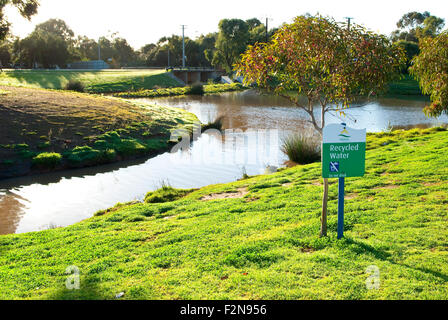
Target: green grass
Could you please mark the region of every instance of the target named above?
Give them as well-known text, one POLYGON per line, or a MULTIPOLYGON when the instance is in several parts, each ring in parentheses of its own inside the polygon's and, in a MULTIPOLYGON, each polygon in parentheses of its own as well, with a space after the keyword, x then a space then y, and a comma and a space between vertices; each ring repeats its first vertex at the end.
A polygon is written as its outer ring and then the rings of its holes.
POLYGON ((90 71, 76 71, 66 70, 62 71, 56 70, 16 70, 14 71, 5 71, 0 74, 0 85, 11 86, 20 86, 33 88, 56 89, 62 89, 71 81, 80 81, 85 87, 85 91, 91 93, 106 93, 145 89, 151 89, 155 87, 174 87, 179 86, 179 83, 168 75, 164 70, 112 70, 90 71))
POLYGON ((44 168, 48 168, 50 169, 56 167, 61 161, 62 160, 62 156, 58 153, 41 153, 32 159, 32 161, 33 165, 44 168))
POLYGON ((118 292, 125 292, 124 299, 448 299, 448 164, 448 132, 444 129, 415 130, 368 135, 367 170, 365 177, 346 179, 346 238, 340 241, 336 239, 337 183, 331 179, 329 198, 329 238, 319 238, 322 185, 320 164, 312 164, 283 170, 278 173, 228 184, 209 186, 193 192, 173 202, 150 204, 143 203, 121 204, 94 217, 70 227, 26 234, 0 236, 0 299, 113 299, 118 292), (73 265, 80 269, 80 290, 65 289, 66 268, 73 265), (370 275, 365 272, 372 264, 380 269, 380 290, 367 290, 366 281, 370 275), (248 193, 241 198, 201 201, 203 197, 213 194, 231 193, 243 189, 248 193))
POLYGON ((414 99, 429 100, 429 97, 425 96, 422 92, 417 81, 407 74, 403 79, 389 84, 388 92, 386 93, 386 97, 392 97, 409 98, 414 99))
MULTIPOLYGON (((178 88, 169 88, 149 90, 143 90, 126 92, 122 92, 114 94, 115 97, 126 98, 151 98, 173 96, 177 96, 186 95, 190 94, 191 87, 180 87, 178 88)), ((232 84, 211 84, 203 86, 204 90, 204 94, 216 94, 225 92, 240 91, 247 89, 237 82, 232 84)))
POLYGON ((193 189, 185 189, 187 190, 179 189, 175 189, 169 186, 163 186, 163 187, 153 192, 149 192, 145 197, 144 202, 147 203, 162 203, 171 202, 179 199, 194 191, 193 189))

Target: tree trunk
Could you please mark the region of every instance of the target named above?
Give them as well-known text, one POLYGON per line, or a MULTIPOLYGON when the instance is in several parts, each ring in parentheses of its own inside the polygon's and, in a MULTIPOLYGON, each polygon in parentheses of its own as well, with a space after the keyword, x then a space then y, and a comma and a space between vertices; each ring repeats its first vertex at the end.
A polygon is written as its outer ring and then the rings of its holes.
POLYGON ((321 227, 321 231, 320 236, 322 237, 326 237, 327 235, 327 212, 328 196, 328 192, 329 186, 328 179, 324 178, 324 188, 323 201, 322 208, 321 227))

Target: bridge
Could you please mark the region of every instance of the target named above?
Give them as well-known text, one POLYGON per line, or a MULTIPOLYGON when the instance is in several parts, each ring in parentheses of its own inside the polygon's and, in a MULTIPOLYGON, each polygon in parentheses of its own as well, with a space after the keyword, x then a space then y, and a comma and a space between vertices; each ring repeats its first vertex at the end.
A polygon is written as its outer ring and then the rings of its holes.
POLYGON ((174 76, 186 84, 205 83, 209 80, 214 80, 220 76, 224 75, 224 72, 210 68, 202 68, 189 67, 185 68, 167 68, 167 71, 171 71, 174 76))

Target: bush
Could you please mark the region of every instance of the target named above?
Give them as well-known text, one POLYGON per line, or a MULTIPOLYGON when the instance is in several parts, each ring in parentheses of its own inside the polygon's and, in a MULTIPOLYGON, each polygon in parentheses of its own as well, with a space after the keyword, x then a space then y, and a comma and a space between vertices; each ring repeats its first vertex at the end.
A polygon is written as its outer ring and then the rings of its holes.
POLYGON ((201 84, 195 84, 191 86, 186 90, 186 94, 195 95, 204 95, 205 91, 204 90, 204 86, 201 84))
POLYGON ((33 165, 44 168, 53 168, 57 166, 61 161, 62 159, 62 155, 58 153, 42 153, 34 157, 32 161, 33 165))
POLYGON ((71 80, 65 85, 64 89, 67 90, 81 92, 85 92, 85 87, 83 83, 77 80, 71 80))
POLYGON ((78 164, 85 164, 86 162, 91 163, 97 163, 101 161, 102 157, 102 153, 98 150, 92 148, 88 146, 79 146, 75 148, 67 154, 67 158, 71 163, 78 164))
POLYGON ((321 157, 320 148, 319 144, 309 136, 304 135, 296 133, 287 137, 288 138, 283 139, 281 150, 285 154, 289 157, 289 160, 294 162, 298 164, 306 164, 313 163, 319 161, 321 157))
POLYGON ((192 190, 175 189, 169 186, 163 186, 162 188, 153 192, 149 192, 145 197, 145 203, 163 203, 175 201, 185 196, 195 190, 191 189, 192 190))
POLYGON ((219 116, 215 121, 209 123, 202 126, 202 132, 204 132, 207 130, 211 129, 215 129, 221 131, 222 131, 224 118, 223 116, 219 116))

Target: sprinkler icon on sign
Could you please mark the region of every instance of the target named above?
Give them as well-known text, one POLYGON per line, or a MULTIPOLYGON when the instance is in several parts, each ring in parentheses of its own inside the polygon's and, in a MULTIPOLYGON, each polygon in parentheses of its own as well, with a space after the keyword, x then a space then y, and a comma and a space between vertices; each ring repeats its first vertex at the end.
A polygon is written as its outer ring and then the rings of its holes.
POLYGON ((338 173, 339 171, 339 162, 330 162, 330 172, 338 173))

